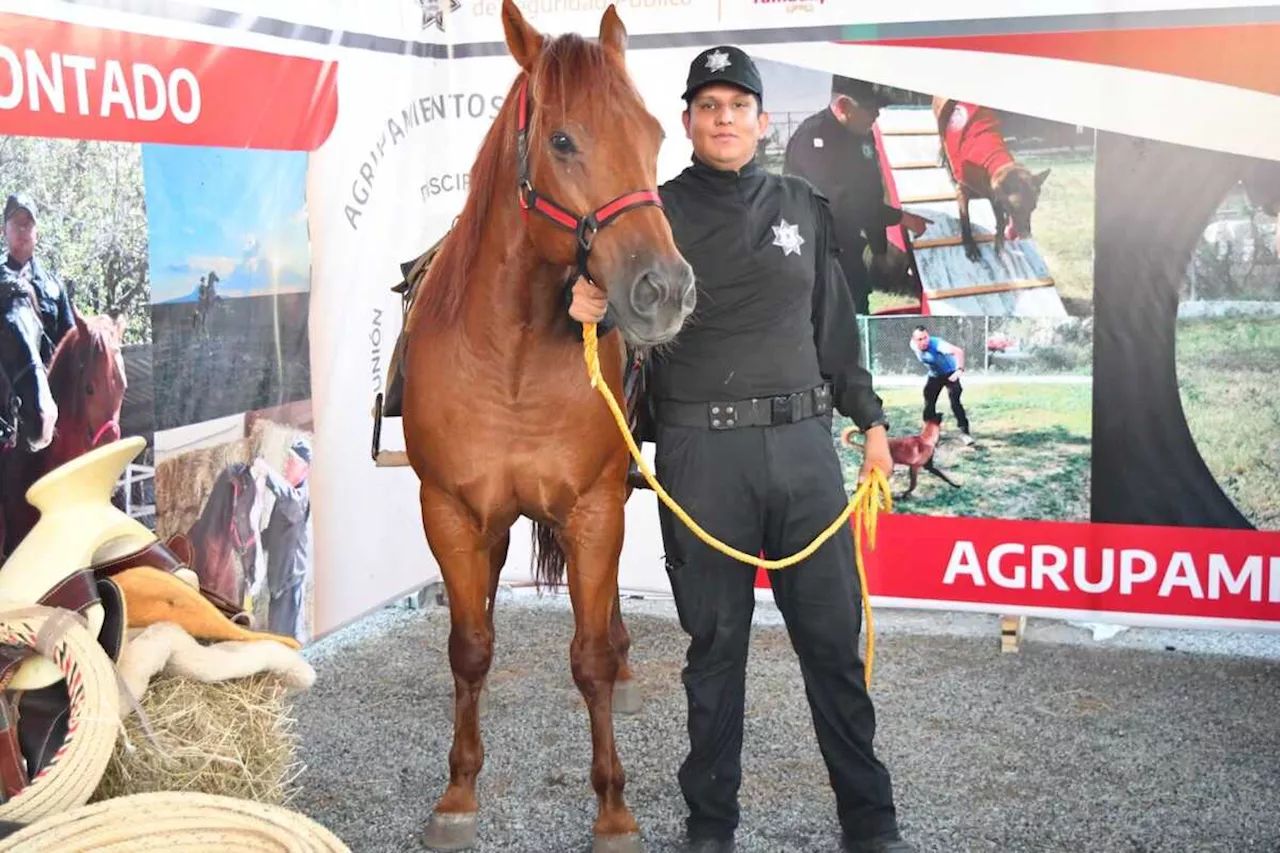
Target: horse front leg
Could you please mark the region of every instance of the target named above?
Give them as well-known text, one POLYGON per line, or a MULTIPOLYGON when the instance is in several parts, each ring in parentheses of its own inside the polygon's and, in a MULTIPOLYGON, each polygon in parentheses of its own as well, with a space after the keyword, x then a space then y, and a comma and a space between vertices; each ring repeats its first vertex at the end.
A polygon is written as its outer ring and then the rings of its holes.
POLYGON ((423 837, 424 846, 434 851, 457 851, 472 848, 477 842, 478 810, 475 782, 483 764, 483 747, 479 726, 480 704, 484 682, 491 666, 494 636, 490 607, 492 549, 468 512, 452 498, 423 484, 420 494, 424 527, 429 546, 439 563, 448 598, 451 623, 448 651, 455 686, 453 743, 449 755, 450 784, 432 812, 423 837))
POLYGON ((598 801, 598 812, 594 827, 593 853, 641 853, 643 849, 637 824, 624 801, 625 774, 617 752, 613 723, 613 699, 622 659, 613 641, 619 601, 617 575, 623 536, 624 514, 622 497, 601 489, 592 495, 584 496, 564 526, 561 538, 568 562, 568 583, 576 628, 570 651, 572 674, 588 708, 593 748, 591 779, 598 801))
POLYGON ((634 679, 634 674, 629 661, 629 653, 631 646, 631 640, 622 616, 619 592, 615 594, 613 613, 610 629, 610 638, 618 657, 618 670, 613 692, 613 712, 620 714, 634 714, 640 712, 642 705, 642 694, 634 679))

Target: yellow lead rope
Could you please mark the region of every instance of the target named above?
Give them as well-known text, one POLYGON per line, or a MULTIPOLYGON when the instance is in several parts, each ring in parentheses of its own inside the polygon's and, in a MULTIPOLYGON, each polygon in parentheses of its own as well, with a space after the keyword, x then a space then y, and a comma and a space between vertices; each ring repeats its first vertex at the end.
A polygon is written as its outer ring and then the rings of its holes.
POLYGON ((721 542, 701 528, 665 491, 650 471, 628 427, 626 417, 603 378, 599 362, 597 328, 595 323, 584 323, 584 355, 592 387, 599 390, 611 410, 630 451, 645 479, 661 500, 699 539, 714 549, 743 563, 771 570, 787 568, 807 558, 854 516, 855 561, 860 581, 861 595, 867 630, 867 649, 865 667, 865 682, 870 687, 874 658, 874 625, 870 606, 862 552, 862 529, 866 527, 870 548, 875 548, 877 518, 883 501, 885 512, 892 512, 892 499, 887 478, 878 470, 873 470, 870 477, 859 486, 844 511, 806 547, 792 556, 776 560, 769 560, 737 550, 721 542))

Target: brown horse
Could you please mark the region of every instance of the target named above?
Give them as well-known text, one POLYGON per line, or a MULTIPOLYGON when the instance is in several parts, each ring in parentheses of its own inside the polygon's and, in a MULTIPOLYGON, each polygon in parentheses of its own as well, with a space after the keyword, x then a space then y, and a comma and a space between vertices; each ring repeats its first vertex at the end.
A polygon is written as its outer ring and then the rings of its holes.
POLYGON ((219 475, 211 489, 198 519, 186 533, 173 536, 166 543, 175 554, 195 572, 202 590, 227 602, 237 609, 243 608, 246 591, 255 581, 257 535, 251 517, 257 497, 257 491, 251 469, 243 463, 230 463, 219 475))
POLYGON ((507 46, 521 69, 477 155, 466 206, 426 274, 405 322, 403 424, 408 458, 420 480, 420 504, 427 541, 441 568, 451 614, 449 653, 455 684, 455 713, 449 784, 428 822, 425 841, 434 850, 463 850, 476 842, 478 804, 475 787, 483 758, 477 703, 493 656, 493 601, 513 522, 522 515, 534 521, 539 583, 558 583, 566 570, 576 629, 570 648, 571 672, 589 710, 593 751, 591 780, 598 799, 595 850, 641 851, 636 822, 623 800, 624 774, 615 747, 612 717, 616 679, 625 678, 626 633, 619 612, 617 573, 622 544, 629 455, 609 410, 587 378, 581 339, 567 314, 566 288, 581 275, 606 290, 618 331, 600 338, 602 375, 617 398, 623 396, 624 340, 640 350, 670 341, 694 307, 693 271, 677 251, 655 187, 661 127, 644 106, 625 69, 626 32, 613 5, 603 14, 597 43, 572 34, 547 39, 529 25, 511 0, 504 0, 502 14, 507 46))
POLYGON ((118 440, 120 436, 119 420, 127 385, 122 350, 126 319, 123 315, 116 319, 106 315, 85 317, 75 310, 74 323, 59 342, 52 356, 47 374, 49 387, 58 412, 53 441, 37 453, 8 453, 3 466, 4 522, 5 554, 11 552, 37 521, 39 513, 24 500, 27 488, 43 475, 100 445, 118 440))

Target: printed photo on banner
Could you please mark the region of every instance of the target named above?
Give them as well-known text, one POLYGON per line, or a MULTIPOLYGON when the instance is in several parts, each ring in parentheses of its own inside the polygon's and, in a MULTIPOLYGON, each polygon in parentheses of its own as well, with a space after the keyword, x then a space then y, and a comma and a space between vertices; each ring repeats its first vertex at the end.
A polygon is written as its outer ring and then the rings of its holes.
POLYGON ((151 312, 156 352, 156 426, 162 430, 310 398, 310 347, 309 343, 310 261, 306 200, 307 153, 147 145, 142 147, 150 221, 152 296, 151 312))
POLYGON ((175 553, 193 568, 202 588, 249 612, 255 629, 288 636, 305 643, 313 636, 314 588, 310 478, 314 429, 309 399, 182 427, 157 433, 157 532, 175 553))
POLYGON ((796 65, 766 60, 759 62, 771 124, 760 151, 765 168, 806 178, 830 198, 845 270, 860 313, 927 313, 936 315, 1065 317, 1091 315, 1093 286, 1094 134, 1090 129, 1061 124, 954 99, 946 92, 915 92, 796 65))
MULTIPOLYGON (((1087 521, 1090 515, 1091 413, 1093 345, 1092 288, 1093 134, 1080 129, 880 85, 796 65, 762 60, 760 64, 771 122, 760 155, 767 169, 806 178, 830 199, 845 276, 862 322, 863 358, 886 405, 895 464, 892 488, 904 513, 1001 519, 1087 521)), ((863 459, 851 422, 837 414, 832 425, 852 491, 863 459)))
POLYGON ((151 440, 154 423, 152 405, 147 213, 140 146, 132 144, 0 135, 0 199, 3 203, 3 259, 0 263, 0 528, 4 554, 10 553, 35 524, 39 513, 25 501, 25 492, 40 476, 94 448, 127 435, 148 438, 148 448, 129 466, 113 497, 117 506, 147 525, 154 525, 151 440))
MULTIPOLYGON (((864 360, 872 373, 876 390, 884 401, 895 465, 891 488, 902 513, 1008 519, 1089 521, 1092 424, 1092 324, 1088 318, 965 317, 904 315, 866 318, 863 323, 864 360)), ((834 423, 850 492, 855 487, 863 452, 844 438, 853 423, 837 413, 834 423)))
POLYGON ((1231 183, 1196 243, 1179 292, 1176 349, 1179 400, 1195 445, 1225 495, 1252 525, 1261 530, 1280 531, 1280 404, 1274 392, 1275 370, 1280 364, 1280 230, 1276 227, 1280 206, 1280 162, 1255 161, 1241 180, 1231 183))

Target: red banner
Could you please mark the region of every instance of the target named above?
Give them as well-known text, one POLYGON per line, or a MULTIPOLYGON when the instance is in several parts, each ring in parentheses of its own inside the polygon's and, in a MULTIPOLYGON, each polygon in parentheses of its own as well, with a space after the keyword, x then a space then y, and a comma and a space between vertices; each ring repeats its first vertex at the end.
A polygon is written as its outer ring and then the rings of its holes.
MULTIPOLYGON (((891 514, 879 516, 876 548, 871 550, 864 539, 864 554, 870 595, 910 607, 910 602, 941 603, 992 612, 1058 611, 1075 614, 1104 613, 1142 616, 1243 621, 1254 627, 1280 627, 1280 534, 1254 531, 982 519, 891 514)), ((762 571, 756 585, 769 586, 762 571)))
POLYGON ((21 15, 0 14, 0 134, 99 140, 281 150, 315 150, 331 133, 337 114, 336 63, 73 24, 21 15))

